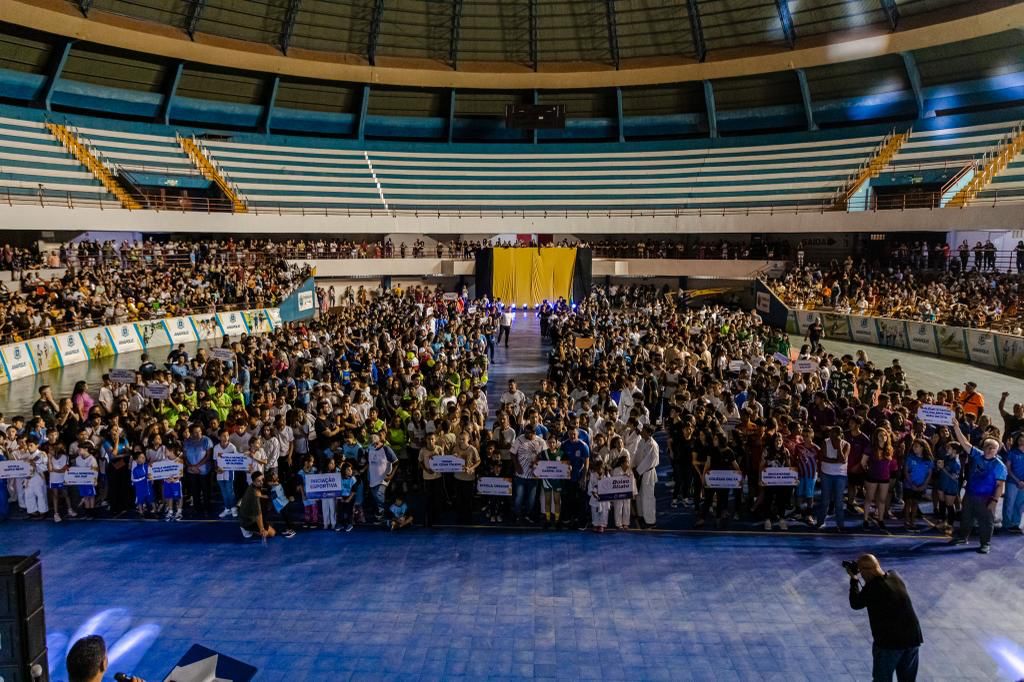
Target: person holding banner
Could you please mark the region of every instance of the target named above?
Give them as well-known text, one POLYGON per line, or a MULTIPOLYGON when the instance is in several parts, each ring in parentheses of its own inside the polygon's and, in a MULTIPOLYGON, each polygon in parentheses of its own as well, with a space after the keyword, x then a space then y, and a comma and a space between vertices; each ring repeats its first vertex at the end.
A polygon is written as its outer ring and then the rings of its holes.
POLYGON ((76 518, 78 514, 74 511, 69 494, 64 484, 65 477, 69 464, 69 459, 62 443, 53 443, 48 462, 49 472, 49 487, 51 502, 53 509, 55 522, 61 522, 61 517, 59 511, 61 497, 64 501, 67 509, 67 515, 72 518, 76 518))
MULTIPOLYGON (((737 473, 742 474, 736 453, 729 445, 728 437, 720 430, 716 430, 711 437, 711 445, 704 463, 704 468, 701 474, 702 480, 706 480, 708 474, 712 471, 724 471, 731 470, 737 473)), ((703 504, 695 526, 699 528, 703 527, 713 502, 716 509, 718 530, 726 528, 730 514, 729 507, 730 488, 713 488, 705 487, 703 504)))
MULTIPOLYGON (((777 523, 780 530, 789 530, 784 516, 785 511, 792 496, 793 486, 776 484, 764 484, 762 489, 764 494, 763 506, 765 515, 764 528, 768 531, 772 530, 773 523, 777 523)), ((783 435, 777 431, 765 447, 761 464, 760 472, 762 479, 767 469, 788 469, 793 467, 792 456, 785 446, 783 435)))
POLYGON ((454 455, 464 460, 465 464, 463 470, 454 474, 456 489, 456 510, 459 523, 468 524, 472 523, 472 515, 475 492, 476 471, 481 461, 478 449, 470 443, 470 431, 464 430, 458 434, 457 443, 453 451, 454 455))
POLYGON ((26 439, 27 449, 20 457, 31 465, 30 476, 21 482, 24 488, 25 508, 30 518, 35 519, 44 517, 48 511, 46 475, 48 471, 48 457, 38 446, 38 440, 36 436, 30 436, 26 439))
POLYGON ((616 528, 620 530, 629 530, 631 521, 631 509, 637 494, 636 478, 631 465, 629 452, 622 447, 622 440, 620 436, 616 435, 610 439, 610 476, 630 476, 632 480, 631 496, 627 498, 611 500, 611 509, 614 517, 616 528))
POLYGON ((425 500, 424 527, 430 528, 436 520, 439 520, 443 501, 443 484, 440 473, 435 472, 431 467, 430 462, 433 457, 444 453, 437 447, 434 433, 427 433, 425 437, 425 446, 420 450, 418 459, 423 481, 423 488, 425 500))
POLYGON ((524 426, 524 431, 512 442, 511 453, 515 466, 515 487, 513 505, 513 518, 518 525, 524 521, 531 524, 534 522, 531 516, 536 505, 537 491, 537 480, 534 474, 534 468, 541 454, 546 448, 545 442, 536 435, 536 424, 531 421, 527 421, 524 426))
POLYGON ((235 504, 234 481, 234 471, 224 469, 223 456, 239 454, 237 448, 230 440, 231 434, 228 428, 222 428, 219 432, 219 441, 213 448, 213 457, 216 468, 216 480, 222 497, 223 509, 218 518, 225 518, 229 516, 238 517, 239 511, 235 504))
MULTIPOLYGON (((544 518, 543 523, 543 529, 548 530, 552 524, 552 515, 554 518, 554 525, 556 529, 562 529, 561 512, 561 493, 563 486, 563 479, 541 478, 540 483, 540 490, 541 512, 544 518)), ((558 437, 552 433, 548 438, 548 447, 538 455, 538 461, 552 461, 566 463, 566 456, 562 450, 558 437)))
POLYGON ((131 480, 135 495, 137 513, 142 517, 151 512, 153 505, 153 497, 152 482, 150 478, 150 466, 145 452, 138 452, 131 470, 131 480))
MULTIPOLYGON (((83 443, 78 443, 78 453, 75 459, 75 464, 77 467, 90 469, 98 475, 99 467, 97 460, 93 452, 93 443, 87 440, 83 443)), ((91 518, 95 508, 96 488, 95 483, 87 485, 78 485, 77 492, 80 500, 79 505, 80 509, 88 510, 85 513, 87 517, 91 518)))
POLYGON ((607 500, 601 500, 599 494, 600 481, 608 475, 607 467, 602 460, 598 459, 591 464, 587 488, 589 495, 591 514, 591 522, 594 532, 603 533, 607 526, 611 502, 607 500))
MULTIPOLYGON (((182 509, 182 486, 180 477, 175 476, 170 478, 164 479, 162 485, 162 497, 166 506, 166 510, 165 521, 181 521, 183 512, 182 509)), ((166 461, 176 462, 180 465, 182 462, 179 452, 172 450, 168 450, 166 461)))

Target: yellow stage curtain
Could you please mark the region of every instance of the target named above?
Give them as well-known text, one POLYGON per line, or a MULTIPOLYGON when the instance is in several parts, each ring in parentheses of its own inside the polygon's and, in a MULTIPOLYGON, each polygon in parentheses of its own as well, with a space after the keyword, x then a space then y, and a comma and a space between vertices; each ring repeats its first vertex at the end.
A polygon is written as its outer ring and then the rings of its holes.
POLYGON ((576 251, 575 247, 547 247, 543 248, 493 248, 493 295, 504 302, 517 305, 527 304, 531 306, 563 297, 567 299, 571 298, 573 272, 575 263, 576 251))

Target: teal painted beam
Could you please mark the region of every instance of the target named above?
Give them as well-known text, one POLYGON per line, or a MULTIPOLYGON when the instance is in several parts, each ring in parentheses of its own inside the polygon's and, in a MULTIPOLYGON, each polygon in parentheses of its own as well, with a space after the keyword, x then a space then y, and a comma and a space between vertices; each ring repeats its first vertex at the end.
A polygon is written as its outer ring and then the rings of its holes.
POLYGON ((264 134, 269 134, 272 123, 273 112, 280 83, 280 76, 274 76, 263 110, 260 128, 264 134))
POLYGON ((453 143, 456 112, 456 93, 455 89, 450 90, 449 108, 447 134, 447 139, 448 143, 453 143))
POLYGON ((361 140, 365 139, 365 130, 370 94, 370 85, 364 85, 363 87, 357 126, 357 139, 361 140))
POLYGON ((711 81, 705 80, 703 84, 708 125, 709 137, 714 138, 718 138, 717 117, 714 93, 711 81))
POLYGON ((917 66, 915 58, 911 52, 901 52, 900 54, 904 63, 907 76, 916 104, 918 118, 927 118, 933 116, 935 112, 925 112, 925 102, 923 94, 923 88, 919 70, 917 66))
POLYGON ((167 85, 164 93, 158 117, 158 121, 165 125, 169 125, 175 96, 183 72, 184 62, 179 61, 173 67, 166 80, 167 85))
POLYGON ((803 69, 796 69, 796 73, 798 81, 806 119, 807 127, 808 131, 816 131, 818 127, 814 119, 812 101, 805 72, 803 69))
POLYGON ((618 86, 615 90, 616 94, 616 100, 618 140, 620 143, 625 142, 625 129, 624 124, 623 101, 622 89, 618 86))
MULTIPOLYGON (((539 104, 539 90, 534 89, 532 93, 532 102, 535 106, 539 104)), ((538 132, 535 128, 530 131, 531 135, 531 139, 533 144, 538 144, 538 132)))
POLYGON ((43 87, 38 96, 39 100, 47 111, 52 111, 51 107, 52 97, 63 70, 69 57, 74 41, 66 38, 55 52, 50 65, 43 87))

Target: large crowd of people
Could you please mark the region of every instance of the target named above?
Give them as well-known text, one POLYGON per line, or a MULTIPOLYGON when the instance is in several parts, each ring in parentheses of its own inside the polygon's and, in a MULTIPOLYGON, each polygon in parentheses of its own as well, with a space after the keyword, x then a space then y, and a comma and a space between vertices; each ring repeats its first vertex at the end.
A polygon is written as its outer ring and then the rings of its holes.
POLYGON ((921 270, 918 265, 906 264, 898 268, 880 269, 872 267, 865 261, 856 262, 850 256, 841 263, 833 262, 827 266, 808 264, 796 265, 781 277, 768 283, 787 305, 800 309, 833 310, 842 313, 924 321, 972 328, 995 329, 1021 334, 1024 321, 1024 307, 1021 303, 1023 277, 1016 271, 1009 273, 978 267, 961 270, 940 268, 921 270))
POLYGON ((237 517, 245 536, 385 524, 391 529, 478 522, 596 530, 664 527, 666 517, 676 527, 724 528, 734 523, 784 530, 798 526, 846 532, 853 524, 870 532, 918 531, 922 523, 963 543, 978 525, 981 551, 988 553, 995 525, 1019 534, 1024 500, 1024 405, 989 410, 974 384, 933 393, 909 387, 900 365, 875 366, 866 355, 837 357, 817 346, 793 350, 785 333, 766 327, 756 313, 716 306, 688 309, 652 288, 636 287, 615 301, 599 288, 582 302, 544 304, 536 313, 549 350, 549 370, 536 388, 523 391, 515 380, 488 393, 490 362, 509 313, 492 300, 443 299, 441 292, 415 286, 401 293, 376 293, 345 302, 319 318, 221 344, 230 354, 200 350, 194 358, 175 348, 164 369, 147 361, 131 382, 78 387, 59 402, 45 386, 31 413, 3 423, 2 458, 29 463, 29 474, 0 485, 0 494, 35 519, 135 514, 142 518, 237 517), (322 473, 339 474, 340 488, 327 498, 315 493, 322 473), (95 483, 63 485, 71 466, 94 471, 95 483), (949 420, 920 417, 921 407, 949 409, 949 420))

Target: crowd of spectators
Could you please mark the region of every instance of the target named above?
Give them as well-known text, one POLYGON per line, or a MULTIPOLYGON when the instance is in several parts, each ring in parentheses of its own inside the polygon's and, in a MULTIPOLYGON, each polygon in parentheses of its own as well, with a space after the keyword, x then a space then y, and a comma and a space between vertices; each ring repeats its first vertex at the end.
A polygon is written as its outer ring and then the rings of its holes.
MULTIPOLYGON (((994 329, 1017 334, 1022 333, 1021 285, 1023 276, 1015 270, 1008 273, 983 266, 986 256, 980 251, 979 266, 965 268, 927 267, 929 257, 924 253, 916 260, 904 261, 902 255, 896 255, 902 264, 898 267, 875 268, 865 260, 856 261, 850 256, 841 263, 833 261, 827 266, 811 264, 796 265, 769 285, 787 305, 800 309, 832 310, 842 313, 924 321, 973 328, 994 329)), ((958 256, 950 261, 940 260, 939 265, 949 262, 960 264, 958 256)), ((1019 250, 1024 255, 1024 243, 1019 250)))
POLYGON ((784 531, 794 524, 846 532, 849 514, 863 518, 863 530, 890 533, 900 516, 908 533, 928 526, 964 542, 978 524, 982 551, 988 552, 998 505, 1007 532, 1020 532, 1024 492, 1024 405, 1006 409, 1006 394, 992 414, 975 384, 934 392, 912 389, 899 363, 876 367, 865 354, 838 357, 817 345, 793 353, 785 334, 763 325, 756 313, 711 306, 687 310, 652 288, 634 287, 617 305, 600 289, 576 305, 545 304, 536 313, 551 350, 548 374, 528 396, 513 379, 489 400, 486 389, 497 329, 513 324, 493 301, 444 300, 439 292, 415 287, 402 293, 374 293, 344 304, 317 320, 283 327, 267 335, 222 342, 234 358, 228 362, 202 350, 192 359, 179 348, 168 359, 169 372, 146 360, 132 384, 81 385, 58 403, 45 387, 30 416, 9 421, 0 449, 8 458, 29 462, 33 473, 4 487, 32 517, 61 519, 63 514, 158 514, 165 519, 238 515, 245 536, 321 528, 350 531, 355 525, 390 522, 392 528, 445 523, 541 524, 550 528, 655 528, 671 509, 697 526, 753 523, 784 531), (305 491, 310 474, 338 471, 343 482, 339 497, 320 500, 305 491), (59 484, 70 462, 99 472, 98 486, 67 491, 59 484), (166 459, 183 464, 183 480, 148 481, 153 467, 166 459), (476 494, 478 477, 511 480, 511 497, 476 494), (920 419, 921 406, 948 406, 949 422, 920 419), (630 482, 616 499, 605 499, 602 480, 609 477, 630 482), (434 470, 436 456, 458 456, 462 464, 454 474, 434 470), (541 462, 563 462, 567 478, 539 477, 541 462), (245 471, 233 471, 224 463, 232 454, 246 455, 245 471), (152 382, 168 385, 168 399, 147 398, 152 382), (764 476, 781 471, 794 473, 781 479, 764 476), (794 355, 807 365, 794 372, 794 355), (721 488, 722 474, 734 482, 721 488))

